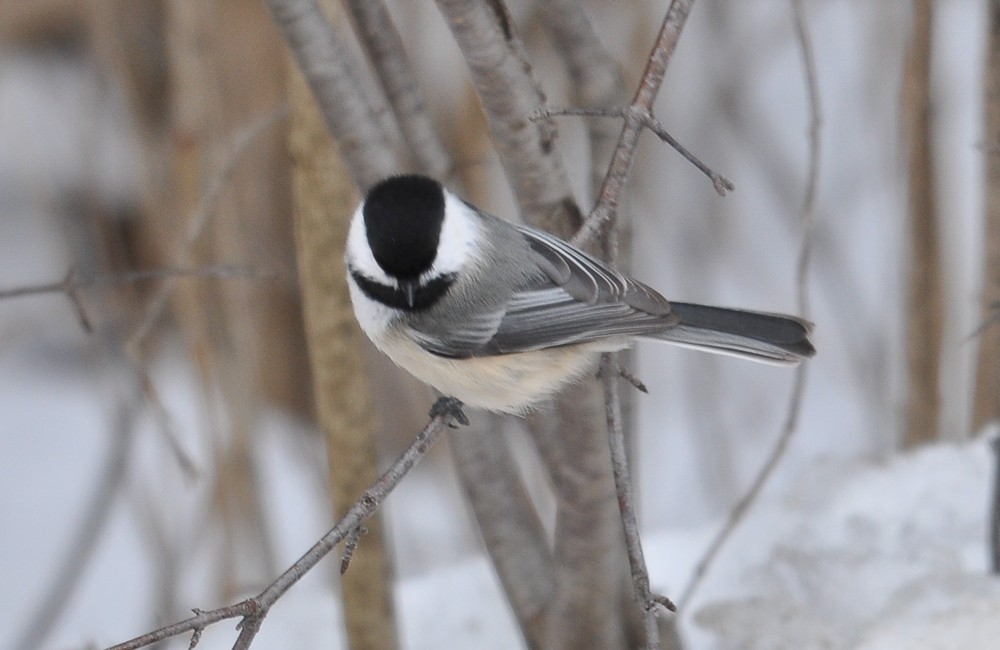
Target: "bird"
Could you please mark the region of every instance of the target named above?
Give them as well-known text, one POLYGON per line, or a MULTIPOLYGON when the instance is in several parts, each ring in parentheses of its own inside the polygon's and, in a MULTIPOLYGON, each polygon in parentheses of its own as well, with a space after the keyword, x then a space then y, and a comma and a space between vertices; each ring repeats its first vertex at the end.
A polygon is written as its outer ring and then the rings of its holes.
POLYGON ((416 173, 388 177, 371 186, 352 215, 345 248, 347 280, 356 321, 375 347, 416 378, 464 404, 494 412, 522 415, 536 408, 595 369, 601 353, 625 349, 636 339, 648 339, 780 365, 794 365, 816 354, 809 337, 813 324, 795 316, 670 301, 652 288, 552 234, 491 215, 457 196, 437 180, 416 173))

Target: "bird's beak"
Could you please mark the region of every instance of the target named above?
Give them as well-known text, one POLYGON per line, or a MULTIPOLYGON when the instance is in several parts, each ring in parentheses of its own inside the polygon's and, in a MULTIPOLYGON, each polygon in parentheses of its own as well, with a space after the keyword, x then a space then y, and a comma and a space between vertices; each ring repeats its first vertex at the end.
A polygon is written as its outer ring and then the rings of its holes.
POLYGON ((407 303, 410 308, 414 308, 416 291, 418 286, 416 281, 400 281, 400 287, 404 293, 407 303))

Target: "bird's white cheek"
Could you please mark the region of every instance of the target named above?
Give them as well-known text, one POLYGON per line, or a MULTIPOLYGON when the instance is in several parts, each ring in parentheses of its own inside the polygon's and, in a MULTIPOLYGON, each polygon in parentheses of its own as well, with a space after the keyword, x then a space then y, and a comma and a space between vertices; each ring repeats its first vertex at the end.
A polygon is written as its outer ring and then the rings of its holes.
POLYGON ((349 277, 348 282, 350 294, 356 318, 363 331, 377 346, 381 348, 387 331, 390 328, 395 311, 386 306, 367 297, 354 280, 349 277))

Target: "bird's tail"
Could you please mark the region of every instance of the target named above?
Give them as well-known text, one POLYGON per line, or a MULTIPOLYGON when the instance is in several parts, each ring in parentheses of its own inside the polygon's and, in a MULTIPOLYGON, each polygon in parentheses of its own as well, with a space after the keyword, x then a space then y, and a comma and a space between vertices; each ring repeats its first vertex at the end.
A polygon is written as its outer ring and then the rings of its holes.
POLYGON ((815 350, 808 337, 813 328, 812 323, 792 316, 675 302, 671 301, 672 312, 679 318, 678 324, 653 336, 653 338, 696 349, 782 365, 795 364, 814 355, 815 350))

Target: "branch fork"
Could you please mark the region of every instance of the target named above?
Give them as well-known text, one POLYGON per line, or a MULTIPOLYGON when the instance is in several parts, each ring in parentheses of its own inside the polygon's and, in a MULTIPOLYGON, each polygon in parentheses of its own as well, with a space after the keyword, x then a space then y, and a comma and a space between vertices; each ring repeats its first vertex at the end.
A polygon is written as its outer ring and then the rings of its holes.
POLYGON ((567 116, 584 117, 618 118, 625 120, 626 124, 635 124, 652 132, 662 141, 668 144, 710 179, 717 193, 722 196, 736 189, 734 183, 725 176, 713 170, 671 135, 657 118, 650 108, 633 103, 624 106, 608 108, 600 107, 543 106, 535 110, 529 118, 533 121, 538 121, 567 116))
MULTIPOLYGON (((431 409, 430 419, 411 444, 377 480, 373 483, 348 511, 343 518, 299 559, 261 593, 231 606, 208 611, 194 610, 195 615, 185 620, 159 629, 108 649, 113 650, 133 650, 149 646, 162 640, 192 631, 191 649, 197 644, 202 630, 209 625, 225 619, 242 617, 237 627, 241 631, 234 645, 234 650, 244 650, 250 646, 268 612, 278 599, 343 540, 356 547, 358 539, 363 532, 363 522, 374 514, 380 504, 424 455, 453 420, 462 423, 468 423, 460 401, 454 398, 440 398, 431 409)), ((345 549, 345 558, 349 563, 349 555, 345 549)))

